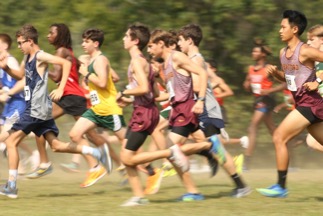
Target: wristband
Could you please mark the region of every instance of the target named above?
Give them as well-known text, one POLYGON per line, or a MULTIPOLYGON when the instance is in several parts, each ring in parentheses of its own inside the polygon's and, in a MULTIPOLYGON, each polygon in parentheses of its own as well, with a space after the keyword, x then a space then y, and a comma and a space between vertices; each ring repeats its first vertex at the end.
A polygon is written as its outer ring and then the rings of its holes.
POLYGON ((205 101, 205 97, 198 97, 197 101, 198 100, 199 101, 203 101, 204 102, 205 101))
POLYGON ((322 84, 322 81, 318 76, 315 81, 319 83, 320 84, 322 84))

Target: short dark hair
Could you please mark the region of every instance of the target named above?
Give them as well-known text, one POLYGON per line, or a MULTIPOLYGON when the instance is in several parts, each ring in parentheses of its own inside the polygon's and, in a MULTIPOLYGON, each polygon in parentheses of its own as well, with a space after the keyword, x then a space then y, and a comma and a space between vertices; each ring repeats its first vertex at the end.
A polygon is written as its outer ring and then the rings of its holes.
POLYGON ((22 26, 16 33, 16 38, 20 37, 20 36, 24 38, 26 40, 31 39, 36 44, 38 44, 38 33, 35 27, 30 24, 26 24, 22 26))
POLYGON ((12 44, 12 40, 10 36, 9 35, 5 33, 1 33, 0 36, 0 40, 8 45, 8 49, 7 47, 8 51, 10 49, 12 44))
POLYGON ((61 47, 64 47, 70 49, 72 48, 72 40, 70 31, 67 25, 66 25, 62 23, 55 23, 50 26, 51 27, 56 27, 57 29, 57 35, 53 43, 53 44, 55 47, 57 49, 61 47))
POLYGON ((305 30, 307 26, 307 20, 306 16, 302 13, 298 11, 292 10, 285 10, 283 13, 283 18, 288 20, 291 26, 297 26, 298 28, 298 36, 301 36, 302 34, 305 30))
POLYGON ((100 48, 103 43, 104 39, 104 32, 102 30, 94 28, 90 28, 90 29, 85 30, 82 35, 82 38, 85 39, 89 39, 95 42, 99 42, 99 46, 100 48))
POLYGON ((206 59, 206 62, 209 63, 209 64, 211 67, 216 69, 218 67, 217 62, 213 59, 209 58, 211 59, 206 59))
POLYGON ((272 55, 272 52, 270 48, 265 41, 265 40, 259 38, 255 38, 254 41, 255 46, 253 47, 257 47, 261 49, 261 52, 269 56, 272 55))
POLYGON ((189 24, 181 28, 178 32, 178 36, 183 36, 186 40, 190 38, 191 38, 194 43, 195 46, 199 46, 200 43, 203 37, 203 35, 202 30, 200 26, 196 24, 189 24))
POLYGON ((150 37, 150 31, 148 27, 142 24, 133 24, 128 27, 131 40, 133 40, 138 39, 139 41, 138 45, 137 45, 140 50, 142 50, 145 48, 149 41, 150 37))

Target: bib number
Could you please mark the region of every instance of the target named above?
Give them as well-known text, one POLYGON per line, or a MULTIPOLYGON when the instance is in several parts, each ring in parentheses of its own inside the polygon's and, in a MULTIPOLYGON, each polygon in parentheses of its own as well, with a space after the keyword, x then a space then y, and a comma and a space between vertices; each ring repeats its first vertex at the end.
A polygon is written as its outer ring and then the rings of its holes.
POLYGON ((24 86, 24 93, 25 101, 29 101, 31 98, 31 94, 29 86, 24 86))
POLYGON ((261 84, 257 83, 251 83, 251 88, 253 93, 256 94, 260 94, 261 92, 261 84))
POLYGON ((173 90, 172 83, 170 81, 168 82, 167 83, 166 87, 169 94, 169 97, 170 99, 174 97, 175 95, 174 88, 173 90))
POLYGON ((94 90, 90 92, 90 98, 91 104, 92 106, 96 105, 100 103, 100 101, 97 91, 94 90))
POLYGON ((293 91, 297 91, 297 88, 295 80, 295 76, 293 75, 286 75, 285 73, 285 77, 287 85, 288 90, 293 91))

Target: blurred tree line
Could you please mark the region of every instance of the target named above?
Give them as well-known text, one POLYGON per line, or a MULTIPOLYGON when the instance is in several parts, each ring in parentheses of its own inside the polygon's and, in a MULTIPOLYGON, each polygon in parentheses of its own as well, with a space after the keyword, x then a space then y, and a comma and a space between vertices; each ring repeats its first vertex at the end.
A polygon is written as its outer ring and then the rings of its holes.
MULTIPOLYGON (((204 38, 200 48, 204 57, 216 59, 221 76, 230 84, 237 94, 243 94, 242 85, 248 65, 253 63, 250 56, 254 38, 263 38, 273 50, 274 55, 269 61, 277 65, 279 49, 283 46, 278 36, 282 12, 286 9, 293 9, 301 11, 307 15, 309 22, 309 26, 320 23, 323 18, 321 11, 321 1, 317 0, 308 1, 294 0, 290 1, 272 0, 189 0, 166 0, 162 1, 146 0, 62 0, 49 1, 45 0, 1 0, 0 5, 0 24, 1 32, 9 33, 15 40, 15 32, 24 24, 29 23, 34 25, 39 31, 39 42, 42 49, 53 53, 53 47, 48 43, 46 38, 50 24, 63 22, 69 26, 72 33, 75 53, 77 56, 82 54, 81 43, 81 34, 86 28, 93 27, 102 29, 107 34, 102 49, 109 58, 114 69, 124 78, 129 58, 127 52, 123 50, 122 38, 129 24, 136 22, 147 24, 151 29, 160 28, 167 30, 175 30, 189 23, 197 23, 203 28, 204 38)), ((19 59, 23 58, 15 43, 11 52, 19 59)), ((123 79, 119 85, 124 85, 127 81, 123 79)))

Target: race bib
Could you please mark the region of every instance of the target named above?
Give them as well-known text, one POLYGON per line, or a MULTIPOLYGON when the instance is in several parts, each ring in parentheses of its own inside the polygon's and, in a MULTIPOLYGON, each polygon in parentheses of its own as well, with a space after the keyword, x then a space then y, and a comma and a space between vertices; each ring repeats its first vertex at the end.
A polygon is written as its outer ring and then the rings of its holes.
POLYGON ((167 83, 166 87, 169 94, 169 97, 170 99, 174 97, 175 95, 174 88, 173 90, 172 83, 170 81, 168 82, 167 83))
POLYGON ((29 101, 31 98, 31 94, 29 86, 24 86, 24 93, 25 101, 29 101))
POLYGON ((297 87, 295 81, 295 76, 293 75, 286 75, 285 73, 285 77, 287 85, 288 90, 293 91, 297 91, 297 87))
POLYGON ((91 104, 92 106, 96 105, 100 103, 100 101, 97 91, 93 90, 91 91, 90 92, 90 98, 91 104))
POLYGON ((259 83, 251 83, 251 88, 253 93, 256 94, 260 94, 261 92, 261 84, 259 83))

